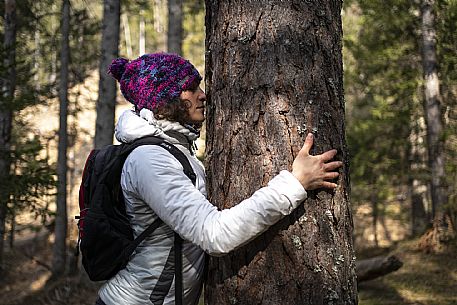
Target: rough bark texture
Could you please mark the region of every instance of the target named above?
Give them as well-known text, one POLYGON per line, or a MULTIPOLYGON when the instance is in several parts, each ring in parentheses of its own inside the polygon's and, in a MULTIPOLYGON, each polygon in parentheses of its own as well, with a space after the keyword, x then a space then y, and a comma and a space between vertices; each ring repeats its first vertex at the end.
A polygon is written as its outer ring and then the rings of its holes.
POLYGON ((4 243, 5 235, 5 228, 7 213, 7 203, 9 199, 9 191, 4 189, 5 181, 8 181, 11 169, 10 151, 11 141, 11 132, 13 116, 11 104, 14 95, 16 74, 15 67, 16 22, 16 4, 15 0, 5 0, 4 25, 4 47, 6 51, 6 55, 3 61, 4 67, 8 67, 6 74, 1 81, 2 95, 2 102, 0 106, 0 184, 3 186, 0 186, 0 271, 2 270, 3 264, 4 243))
MULTIPOLYGON (((447 191, 445 185, 444 145, 443 124, 443 119, 437 67, 436 44, 436 32, 434 23, 435 15, 434 10, 435 0, 422 0, 421 14, 422 22, 422 60, 424 76, 424 94, 425 100, 424 104, 427 129, 427 140, 429 164, 431 173, 431 179, 430 183, 432 207, 432 213, 434 228, 437 232, 436 236, 441 236, 443 240, 447 239, 447 232, 450 228, 446 221, 444 206, 447 202, 447 191)), ((436 246, 436 251, 442 247, 439 237, 436 246)))
POLYGON ((182 6, 182 0, 168 0, 168 25, 167 46, 168 52, 179 54, 182 54, 182 46, 183 32, 182 21, 183 17, 182 6))
POLYGON ((70 54, 69 45, 70 9, 70 5, 69 0, 63 0, 61 20, 61 35, 60 68, 59 99, 60 104, 59 123, 59 134, 58 153, 57 174, 58 178, 57 199, 54 236, 55 235, 53 251, 52 274, 54 278, 61 276, 65 271, 66 256, 67 218, 67 145, 68 141, 67 124, 68 102, 68 70, 70 54))
POLYGON ((356 267, 357 279, 358 283, 365 281, 371 280, 385 275, 395 271, 401 268, 403 264, 396 256, 393 255, 389 256, 382 256, 374 257, 369 259, 358 261, 356 263, 356 267))
POLYGON ((351 236, 353 227, 348 195, 349 180, 344 127, 344 109, 341 43, 341 1, 252 1, 207 1, 206 5, 207 50, 206 55, 206 84, 208 99, 207 138, 207 167, 209 198, 221 209, 229 208, 249 196, 268 181, 282 169, 290 169, 292 162, 302 145, 307 132, 315 133, 315 145, 311 152, 317 154, 332 148, 339 149, 336 158, 346 163, 340 172, 339 187, 334 191, 308 191, 308 199, 294 212, 247 245, 222 258, 211 258, 205 294, 206 304, 283 304, 357 304, 354 255, 351 236))
POLYGON ((433 8, 435 0, 422 0, 422 59, 424 75, 424 84, 425 110, 427 126, 427 135, 430 167, 431 171, 431 190, 433 217, 446 201, 445 190, 443 187, 444 179, 444 162, 442 136, 443 128, 439 87, 439 82, 437 70, 436 47, 436 31, 434 27, 434 20, 435 18, 433 8))
POLYGON ((97 110, 96 127, 94 143, 95 148, 99 148, 113 143, 116 96, 116 80, 107 74, 107 70, 112 60, 118 57, 118 52, 120 25, 120 0, 104 0, 104 12, 102 28, 102 36, 101 55, 99 71, 100 75, 99 86, 99 94, 97 104, 97 110))

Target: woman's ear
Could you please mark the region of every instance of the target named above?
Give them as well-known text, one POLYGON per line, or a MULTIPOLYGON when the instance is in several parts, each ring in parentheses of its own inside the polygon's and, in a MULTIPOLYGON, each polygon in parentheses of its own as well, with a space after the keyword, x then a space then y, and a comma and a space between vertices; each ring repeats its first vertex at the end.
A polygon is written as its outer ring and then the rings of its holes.
POLYGON ((192 105, 191 101, 188 100, 188 99, 184 99, 186 100, 183 100, 183 102, 186 108, 189 109, 190 109, 192 105))

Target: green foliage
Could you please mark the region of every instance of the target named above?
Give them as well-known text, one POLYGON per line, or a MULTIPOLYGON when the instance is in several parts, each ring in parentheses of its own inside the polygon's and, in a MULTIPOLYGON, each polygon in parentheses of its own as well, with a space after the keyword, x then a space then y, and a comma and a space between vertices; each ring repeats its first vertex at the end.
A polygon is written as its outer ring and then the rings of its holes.
MULTIPOLYGON (((373 1, 368 0, 346 1, 343 13, 344 37, 345 87, 347 105, 347 134, 351 157, 352 198, 355 203, 369 202, 373 188, 377 194, 377 198, 383 202, 406 190, 409 179, 414 178, 426 186, 430 178, 426 162, 425 132, 422 85, 422 68, 420 49, 420 3, 403 0, 373 1), (417 151, 421 151, 422 156, 417 156, 417 151)), ((439 0, 436 7, 437 15, 437 47, 443 106, 446 111, 446 130, 444 135, 446 142, 447 173, 454 188, 450 187, 452 206, 457 207, 456 185, 457 159, 457 117, 455 109, 457 88, 457 60, 455 54, 457 47, 457 0, 439 0)))
MULTIPOLYGON (((60 5, 51 0, 37 1, 26 0, 17 2, 17 16, 16 44, 14 48, 16 54, 15 71, 15 95, 11 98, 0 92, 0 108, 13 112, 13 127, 11 137, 11 149, 7 157, 11 163, 11 171, 9 181, 2 182, 1 191, 9 199, 6 203, 9 215, 17 215, 21 213, 32 213, 34 219, 39 219, 42 223, 49 222, 49 217, 53 214, 49 207, 49 203, 54 201, 56 181, 55 176, 55 166, 49 162, 45 139, 39 137, 39 130, 34 130, 23 111, 29 107, 40 105, 48 106, 51 101, 56 100, 59 69, 60 47, 60 5)), ((70 43, 71 52, 70 73, 70 87, 84 80, 92 69, 96 68, 98 63, 99 33, 99 20, 91 18, 87 7, 80 1, 72 1, 71 14, 70 43)), ((2 60, 0 67, 0 75, 2 79, 9 78, 8 69, 2 60)), ((6 51, 0 47, 0 56, 6 56, 6 51)), ((3 19, 1 25, 3 30, 3 19)))
POLYGON ((446 157, 446 177, 448 177, 449 203, 447 207, 454 215, 454 221, 457 222, 457 125, 457 58, 456 54, 457 46, 457 0, 439 0, 438 3, 439 8, 437 17, 438 41, 438 56, 441 86, 441 91, 445 115, 444 118, 446 129, 444 136, 446 143, 445 147, 446 157))
POLYGON ((414 8, 408 6, 409 2, 393 0, 395 1, 359 1, 346 8, 344 17, 350 24, 344 35, 345 53, 345 79, 346 97, 348 104, 347 118, 348 126, 348 142, 352 157, 351 164, 352 194, 356 202, 367 201, 372 194, 371 189, 376 189, 378 199, 385 200, 395 192, 395 187, 406 182, 408 167, 408 139, 411 127, 410 123, 413 113, 418 111, 420 105, 417 90, 420 80, 420 68, 417 54, 413 51, 417 49, 417 38, 415 32, 415 21, 414 8))
POLYGON ((195 65, 198 70, 202 73, 204 69, 204 60, 205 48, 204 44, 205 38, 205 26, 204 22, 205 18, 205 6, 203 0, 185 0, 183 6, 183 28, 184 32, 183 43, 183 56, 187 58, 195 65))
POLYGON ((9 211, 18 214, 21 212, 33 213, 34 219, 38 219, 44 224, 48 222, 48 218, 52 214, 49 208, 49 204, 53 199, 54 187, 56 186, 55 173, 55 166, 50 164, 45 156, 39 156, 44 148, 42 143, 38 136, 32 136, 31 131, 26 122, 16 120, 12 138, 14 139, 12 151, 13 169, 13 173, 10 179, 7 183, 10 196, 10 201, 8 204, 9 211))

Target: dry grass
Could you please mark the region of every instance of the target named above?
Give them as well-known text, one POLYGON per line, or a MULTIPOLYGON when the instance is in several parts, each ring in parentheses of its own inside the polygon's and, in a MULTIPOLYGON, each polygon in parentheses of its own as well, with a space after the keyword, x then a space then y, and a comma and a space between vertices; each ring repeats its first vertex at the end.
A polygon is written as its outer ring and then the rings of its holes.
POLYGON ((403 267, 399 270, 382 278, 361 284, 359 288, 359 304, 362 305, 407 305, 457 305, 457 263, 456 246, 451 246, 446 253, 438 254, 427 254, 417 250, 417 241, 402 242, 392 253, 398 256, 404 263, 403 267))

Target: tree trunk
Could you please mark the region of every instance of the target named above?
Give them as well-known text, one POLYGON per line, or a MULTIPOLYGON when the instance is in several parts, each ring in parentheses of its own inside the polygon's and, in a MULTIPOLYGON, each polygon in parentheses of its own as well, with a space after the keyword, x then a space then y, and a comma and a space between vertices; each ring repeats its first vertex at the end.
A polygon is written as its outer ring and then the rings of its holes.
POLYGON ((372 181, 372 187, 371 191, 370 198, 372 209, 372 226, 375 246, 378 247, 379 245, 378 237, 378 233, 377 229, 378 225, 377 226, 379 215, 378 198, 378 194, 376 188, 375 189, 376 181, 372 181))
POLYGON ((142 9, 140 10, 139 19, 139 56, 143 55, 146 53, 145 46, 146 35, 145 32, 145 26, 144 9, 142 9))
MULTIPOLYGON (((422 0, 421 12, 422 24, 422 59, 424 80, 425 112, 427 127, 427 140, 429 164, 431 173, 431 181, 430 185, 431 189, 432 213, 434 228, 437 232, 443 232, 442 237, 446 239, 445 235, 449 228, 446 220, 444 206, 447 202, 447 190, 445 186, 444 141, 441 102, 441 98, 439 88, 439 82, 437 68, 436 43, 436 31, 434 23, 435 15, 434 8, 435 4, 435 0, 422 0)), ((436 246, 436 250, 441 249, 440 241, 436 246)))
POLYGON ((205 303, 210 304, 314 304, 357 304, 354 254, 352 243, 352 218, 348 195, 349 178, 344 129, 344 105, 342 75, 341 30, 341 1, 258 1, 254 0, 220 1, 206 0, 206 27, 207 31, 206 72, 208 103, 207 132, 207 167, 209 199, 221 209, 229 208, 263 186, 282 169, 290 169, 293 160, 302 146, 307 132, 313 132, 315 136, 314 155, 333 148, 339 149, 336 158, 345 162, 338 181, 339 187, 334 191, 317 190, 308 192, 308 200, 294 212, 247 245, 222 258, 211 258, 207 283, 205 289, 205 303))
POLYGON ((123 23, 124 32, 126 47, 127 56, 130 60, 132 57, 133 52, 132 50, 132 46, 131 35, 128 17, 127 13, 124 13, 122 16, 122 25, 123 23))
POLYGON ((13 103, 16 75, 15 64, 16 24, 16 4, 15 0, 5 0, 4 23, 4 42, 5 56, 3 60, 4 68, 6 68, 6 72, 1 82, 3 93, 0 109, 0 179, 1 183, 0 190, 0 272, 3 267, 4 244, 7 213, 7 204, 9 200, 9 190, 5 189, 5 181, 9 181, 9 177, 11 173, 10 146, 11 146, 11 132, 13 116, 11 104, 13 103))
POLYGON ((68 135, 67 129, 68 95, 68 81, 70 52, 69 47, 70 11, 70 4, 69 0, 63 0, 61 22, 61 35, 60 72, 59 95, 60 108, 59 121, 59 138, 58 151, 57 174, 58 178, 57 199, 57 204, 54 233, 55 237, 53 251, 52 274, 53 278, 58 278, 65 272, 66 256, 67 246, 66 248, 67 226, 67 157, 68 135))
POLYGON ((409 191, 410 195, 411 205, 411 236, 415 237, 419 236, 425 232, 428 223, 427 218, 427 214, 425 210, 424 201, 424 196, 419 190, 419 185, 418 179, 410 178, 408 184, 409 191))
POLYGON ((179 54, 182 54, 182 47, 183 31, 182 22, 183 18, 182 5, 182 0, 168 0, 168 25, 167 46, 168 52, 179 54))
POLYGON ((107 74, 107 70, 113 59, 118 58, 118 52, 120 25, 120 0, 104 0, 104 11, 102 31, 101 57, 99 69, 100 78, 99 83, 99 94, 97 104, 97 111, 96 126, 94 144, 95 148, 100 148, 113 143, 114 123, 116 99, 116 80, 107 74))
POLYGON ((411 236, 416 237, 422 235, 425 231, 429 222, 429 220, 426 208, 426 196, 427 188, 422 181, 417 178, 426 166, 427 160, 427 153, 426 149, 422 143, 425 143, 423 134, 425 134, 425 126, 422 115, 414 115, 412 118, 411 132, 409 138, 409 147, 408 149, 409 159, 408 196, 411 204, 411 236))

